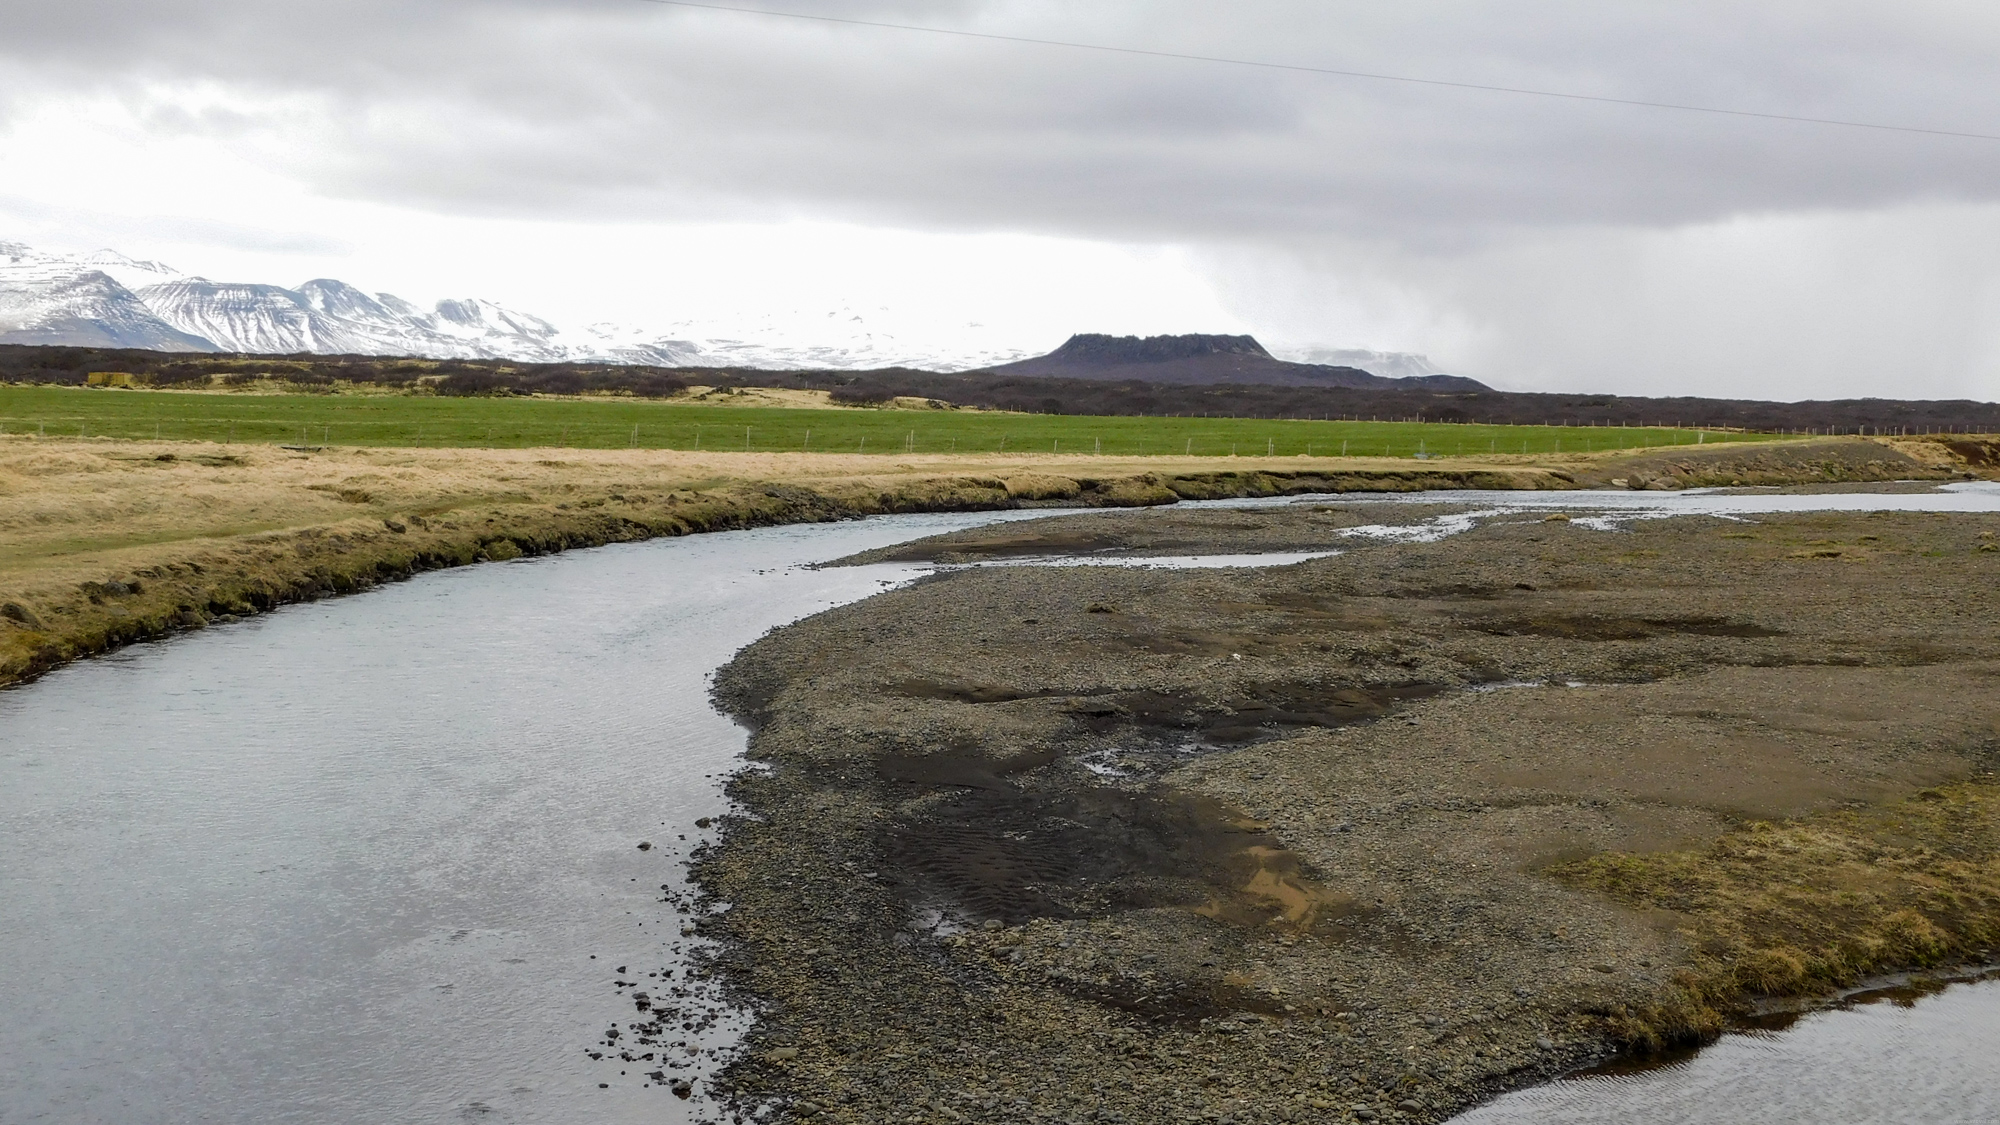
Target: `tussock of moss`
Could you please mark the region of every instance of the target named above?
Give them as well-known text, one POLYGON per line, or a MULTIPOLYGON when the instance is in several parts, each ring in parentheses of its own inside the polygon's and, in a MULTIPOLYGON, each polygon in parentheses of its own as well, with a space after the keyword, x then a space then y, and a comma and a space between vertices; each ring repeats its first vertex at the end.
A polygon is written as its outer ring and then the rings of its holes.
POLYGON ((1620 1040, 1639 1050, 1710 1037, 1720 1029, 1726 1014, 1742 1012, 1754 998, 1820 995, 1846 988, 1869 976, 1894 971, 1934 969, 1985 957, 2000 941, 2000 788, 1990 776, 1930 789, 1895 804, 1819 814, 1788 821, 1750 823, 1697 850, 1646 854, 1604 854, 1550 869, 1552 877, 1601 892, 1634 907, 1673 911, 1696 955, 1668 998, 1649 1010, 1605 1013, 1620 1040))

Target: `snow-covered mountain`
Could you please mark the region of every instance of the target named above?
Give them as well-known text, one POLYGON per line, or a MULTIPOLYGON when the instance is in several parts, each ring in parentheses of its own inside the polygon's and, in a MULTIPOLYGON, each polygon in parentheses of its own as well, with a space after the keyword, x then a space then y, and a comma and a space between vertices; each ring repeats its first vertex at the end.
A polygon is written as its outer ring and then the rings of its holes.
POLYGON ((683 322, 652 330, 602 323, 568 331, 542 318, 479 299, 444 300, 427 310, 390 293, 368 293, 340 280, 316 279, 290 289, 273 284, 218 282, 108 251, 79 255, 41 252, 17 243, 0 243, 0 343, 59 344, 275 354, 318 353, 700 366, 869 368, 900 365, 961 369, 1021 356, 1019 351, 916 346, 867 325, 860 314, 845 308, 817 317, 794 310, 726 327, 683 322))
POLYGON ((705 359, 698 344, 628 331, 567 334, 546 320, 479 299, 444 300, 428 311, 389 293, 370 294, 339 280, 315 279, 292 289, 270 284, 218 282, 106 250, 88 254, 45 253, 18 243, 0 242, 0 342, 279 354, 306 353, 505 359, 540 362, 573 360, 674 365, 729 362, 705 359))
MULTIPOLYGON (((18 243, 0 242, 0 342, 280 354, 305 353, 783 369, 866 369, 901 366, 937 371, 960 371, 1003 365, 1037 355, 981 324, 942 325, 896 317, 888 309, 761 309, 727 321, 670 320, 647 327, 601 323, 571 329, 482 299, 444 300, 427 310, 389 293, 368 293, 343 281, 316 278, 291 289, 272 284, 217 282, 107 250, 82 255, 38 251, 18 243)), ((1285 358, 1357 367, 1386 377, 1435 374, 1422 356, 1322 348, 1285 358)))
POLYGON ((37 344, 71 344, 181 351, 215 350, 207 340, 182 332, 161 318, 114 274, 134 281, 172 275, 155 263, 135 262, 107 251, 87 256, 45 255, 17 243, 0 242, 0 341, 37 344))
POLYGON ((110 250, 101 250, 87 254, 67 254, 39 251, 20 243, 0 240, 0 279, 22 284, 75 277, 91 272, 103 273, 121 285, 131 289, 180 276, 180 272, 162 263, 136 260, 110 250))
POLYGON ((560 330, 545 320, 480 300, 445 300, 427 312, 392 294, 369 294, 338 280, 316 279, 292 289, 267 284, 221 283, 198 277, 184 277, 139 289, 137 296, 162 319, 185 333, 209 340, 218 350, 254 353, 290 353, 416 355, 438 358, 492 358, 537 361, 595 358, 590 349, 574 349, 559 342, 560 330))

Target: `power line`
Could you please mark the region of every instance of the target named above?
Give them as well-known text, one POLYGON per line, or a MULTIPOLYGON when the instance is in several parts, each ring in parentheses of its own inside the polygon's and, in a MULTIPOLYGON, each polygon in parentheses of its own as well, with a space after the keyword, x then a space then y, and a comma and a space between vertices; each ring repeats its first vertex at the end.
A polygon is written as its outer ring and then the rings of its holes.
POLYGON ((2000 141, 2000 135, 1675 103, 1446 80, 1111 45, 1098 44, 754 8, 684 0, 638 0, 658 5, 973 39, 1301 73, 1417 85, 1786 122, 1991 141, 2000 141))

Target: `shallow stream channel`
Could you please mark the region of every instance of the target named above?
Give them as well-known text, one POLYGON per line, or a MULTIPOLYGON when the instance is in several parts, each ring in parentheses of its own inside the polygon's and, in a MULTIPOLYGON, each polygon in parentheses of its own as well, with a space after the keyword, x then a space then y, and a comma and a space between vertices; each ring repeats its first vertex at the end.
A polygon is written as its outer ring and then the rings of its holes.
MULTIPOLYGON (((927 573, 922 565, 816 568, 812 564, 942 532, 1058 513, 1038 511, 897 517, 702 535, 438 572, 358 596, 308 604, 82 662, 0 695, 0 1123, 107 1123, 672 1122, 716 1119, 702 1080, 726 1058, 747 1020, 697 971, 684 863, 727 807, 721 785, 741 765, 746 733, 710 706, 710 674, 764 631, 927 573), (630 1024, 642 991, 665 1035, 644 1062, 624 1062, 606 1032, 630 1024)), ((2000 983, 1974 983, 1915 1000, 1811 1014, 1787 1030, 1725 1040, 1675 1069, 1562 1083, 1474 1110, 1466 1122, 1998 1120, 1990 1063, 2000 1031, 2000 983), (1916 1066, 1923 1077, 1873 1081, 1866 1097, 1800 1099, 1799 1082, 1829 1083, 1876 1066, 1916 1066), (1958 1066, 1959 1086, 1931 1072, 1958 1066)), ((1811 496, 1459 493, 1384 498, 1611 515, 1876 507, 2000 511, 2000 488, 1962 485, 1952 490, 1811 496)))

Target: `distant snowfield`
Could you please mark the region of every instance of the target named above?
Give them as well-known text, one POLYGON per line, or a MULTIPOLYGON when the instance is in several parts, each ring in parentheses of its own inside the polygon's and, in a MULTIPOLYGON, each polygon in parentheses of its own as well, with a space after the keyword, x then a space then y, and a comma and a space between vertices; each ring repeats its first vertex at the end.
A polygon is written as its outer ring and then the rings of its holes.
POLYGON ((1306 347, 1293 349, 1273 348, 1273 354, 1278 358, 1293 362, 1358 368, 1378 376, 1400 378, 1445 374, 1444 370, 1433 364, 1426 355, 1347 348, 1306 347))
MULTIPOLYGON (((982 339, 923 339, 885 327, 886 317, 849 308, 758 310, 728 322, 671 320, 648 328, 604 322, 569 328, 481 299, 443 300, 428 310, 389 293, 368 293, 339 280, 317 279, 289 288, 273 284, 218 282, 107 250, 78 255, 40 251, 19 243, 0 241, 0 343, 39 344, 278 354, 309 353, 769 369, 868 369, 901 366, 944 372, 973 370, 1028 358, 1039 353, 982 339)), ((1438 373, 1422 355, 1315 347, 1296 356, 1305 362, 1338 363, 1393 377, 1438 373)))

